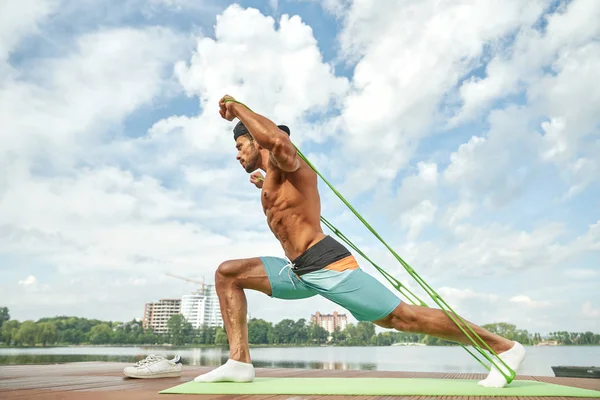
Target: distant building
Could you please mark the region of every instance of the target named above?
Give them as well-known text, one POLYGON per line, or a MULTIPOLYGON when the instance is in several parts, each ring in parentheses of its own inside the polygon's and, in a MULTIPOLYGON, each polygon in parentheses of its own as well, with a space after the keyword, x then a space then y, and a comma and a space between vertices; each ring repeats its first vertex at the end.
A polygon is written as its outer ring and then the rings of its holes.
POLYGON ((180 313, 181 303, 181 299, 162 299, 157 302, 145 304, 143 323, 142 325, 144 329, 152 329, 154 333, 160 334, 164 334, 168 332, 167 321, 174 315, 180 313))
POLYGON ((219 300, 216 291, 215 286, 207 284, 200 290, 192 294, 182 296, 181 305, 181 313, 190 324, 196 329, 205 325, 213 327, 222 326, 223 322, 219 304, 219 300))
POLYGON ((338 314, 338 312, 334 312, 333 314, 322 314, 319 312, 314 313, 316 314, 311 315, 310 321, 315 323, 320 326, 326 330, 331 334, 338 326, 342 330, 346 329, 347 322, 347 318, 346 314, 338 314))
POLYGON ((535 346, 557 346, 559 345, 558 341, 554 340, 545 340, 536 344, 535 346))

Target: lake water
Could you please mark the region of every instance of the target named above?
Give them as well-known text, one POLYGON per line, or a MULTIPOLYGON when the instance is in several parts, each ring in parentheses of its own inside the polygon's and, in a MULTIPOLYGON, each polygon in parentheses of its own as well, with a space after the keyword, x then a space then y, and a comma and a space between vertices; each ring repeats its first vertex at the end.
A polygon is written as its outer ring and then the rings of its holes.
MULTIPOLYGON (((485 369, 461 347, 413 346, 392 346, 388 347, 290 347, 250 348, 254 366, 264 368, 342 369, 437 372, 486 373, 485 369)), ((0 348, 0 364, 39 364, 90 361, 105 361, 136 362, 151 353, 168 357, 179 354, 183 357, 184 365, 219 366, 228 359, 228 350, 216 348, 122 347, 74 347, 38 348, 0 348)), ((600 366, 600 346, 545 346, 543 347, 527 347, 528 355, 519 371, 522 375, 554 376, 550 366, 565 365, 600 366)))

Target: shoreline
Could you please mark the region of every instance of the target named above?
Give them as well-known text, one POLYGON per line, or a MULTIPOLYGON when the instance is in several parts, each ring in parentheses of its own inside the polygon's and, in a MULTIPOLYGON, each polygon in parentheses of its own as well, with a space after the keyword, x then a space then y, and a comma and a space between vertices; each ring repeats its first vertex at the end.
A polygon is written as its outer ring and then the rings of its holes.
MULTIPOLYGON (((40 345, 32 346, 10 346, 0 345, 0 349, 42 349, 65 348, 147 348, 182 349, 207 348, 222 349, 229 349, 229 345, 199 344, 176 345, 166 344, 58 344, 45 346, 40 345)), ((396 343, 389 345, 349 345, 295 344, 250 344, 249 348, 287 348, 318 347, 373 347, 371 348, 383 347, 458 347, 458 345, 433 345, 418 343, 396 343)), ((600 346, 599 344, 584 344, 580 345, 574 344, 558 344, 556 345, 523 345, 526 347, 596 347, 600 346)))

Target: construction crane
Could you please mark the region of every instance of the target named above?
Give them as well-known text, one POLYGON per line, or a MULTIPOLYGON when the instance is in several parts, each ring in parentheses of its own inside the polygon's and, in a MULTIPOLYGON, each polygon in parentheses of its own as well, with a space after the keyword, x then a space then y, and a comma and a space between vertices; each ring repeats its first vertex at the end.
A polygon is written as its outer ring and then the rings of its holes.
POLYGON ((200 284, 202 289, 202 292, 205 293, 205 288, 213 285, 206 284, 204 278, 204 276, 202 281, 200 281, 184 277, 183 277, 169 273, 166 273, 166 275, 174 278, 183 280, 189 282, 193 283, 200 284))

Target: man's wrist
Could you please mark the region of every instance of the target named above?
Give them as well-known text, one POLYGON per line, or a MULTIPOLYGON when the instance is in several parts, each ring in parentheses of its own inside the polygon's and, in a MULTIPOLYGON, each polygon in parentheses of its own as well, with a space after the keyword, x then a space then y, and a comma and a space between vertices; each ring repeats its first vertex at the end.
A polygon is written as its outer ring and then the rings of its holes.
POLYGON ((234 99, 229 99, 225 100, 226 107, 237 117, 239 108, 239 107, 243 107, 249 109, 247 110, 251 110, 244 104, 234 99))
POLYGON ((239 114, 240 107, 244 107, 244 105, 239 102, 235 101, 231 101, 229 105, 230 109, 237 118, 239 114))

